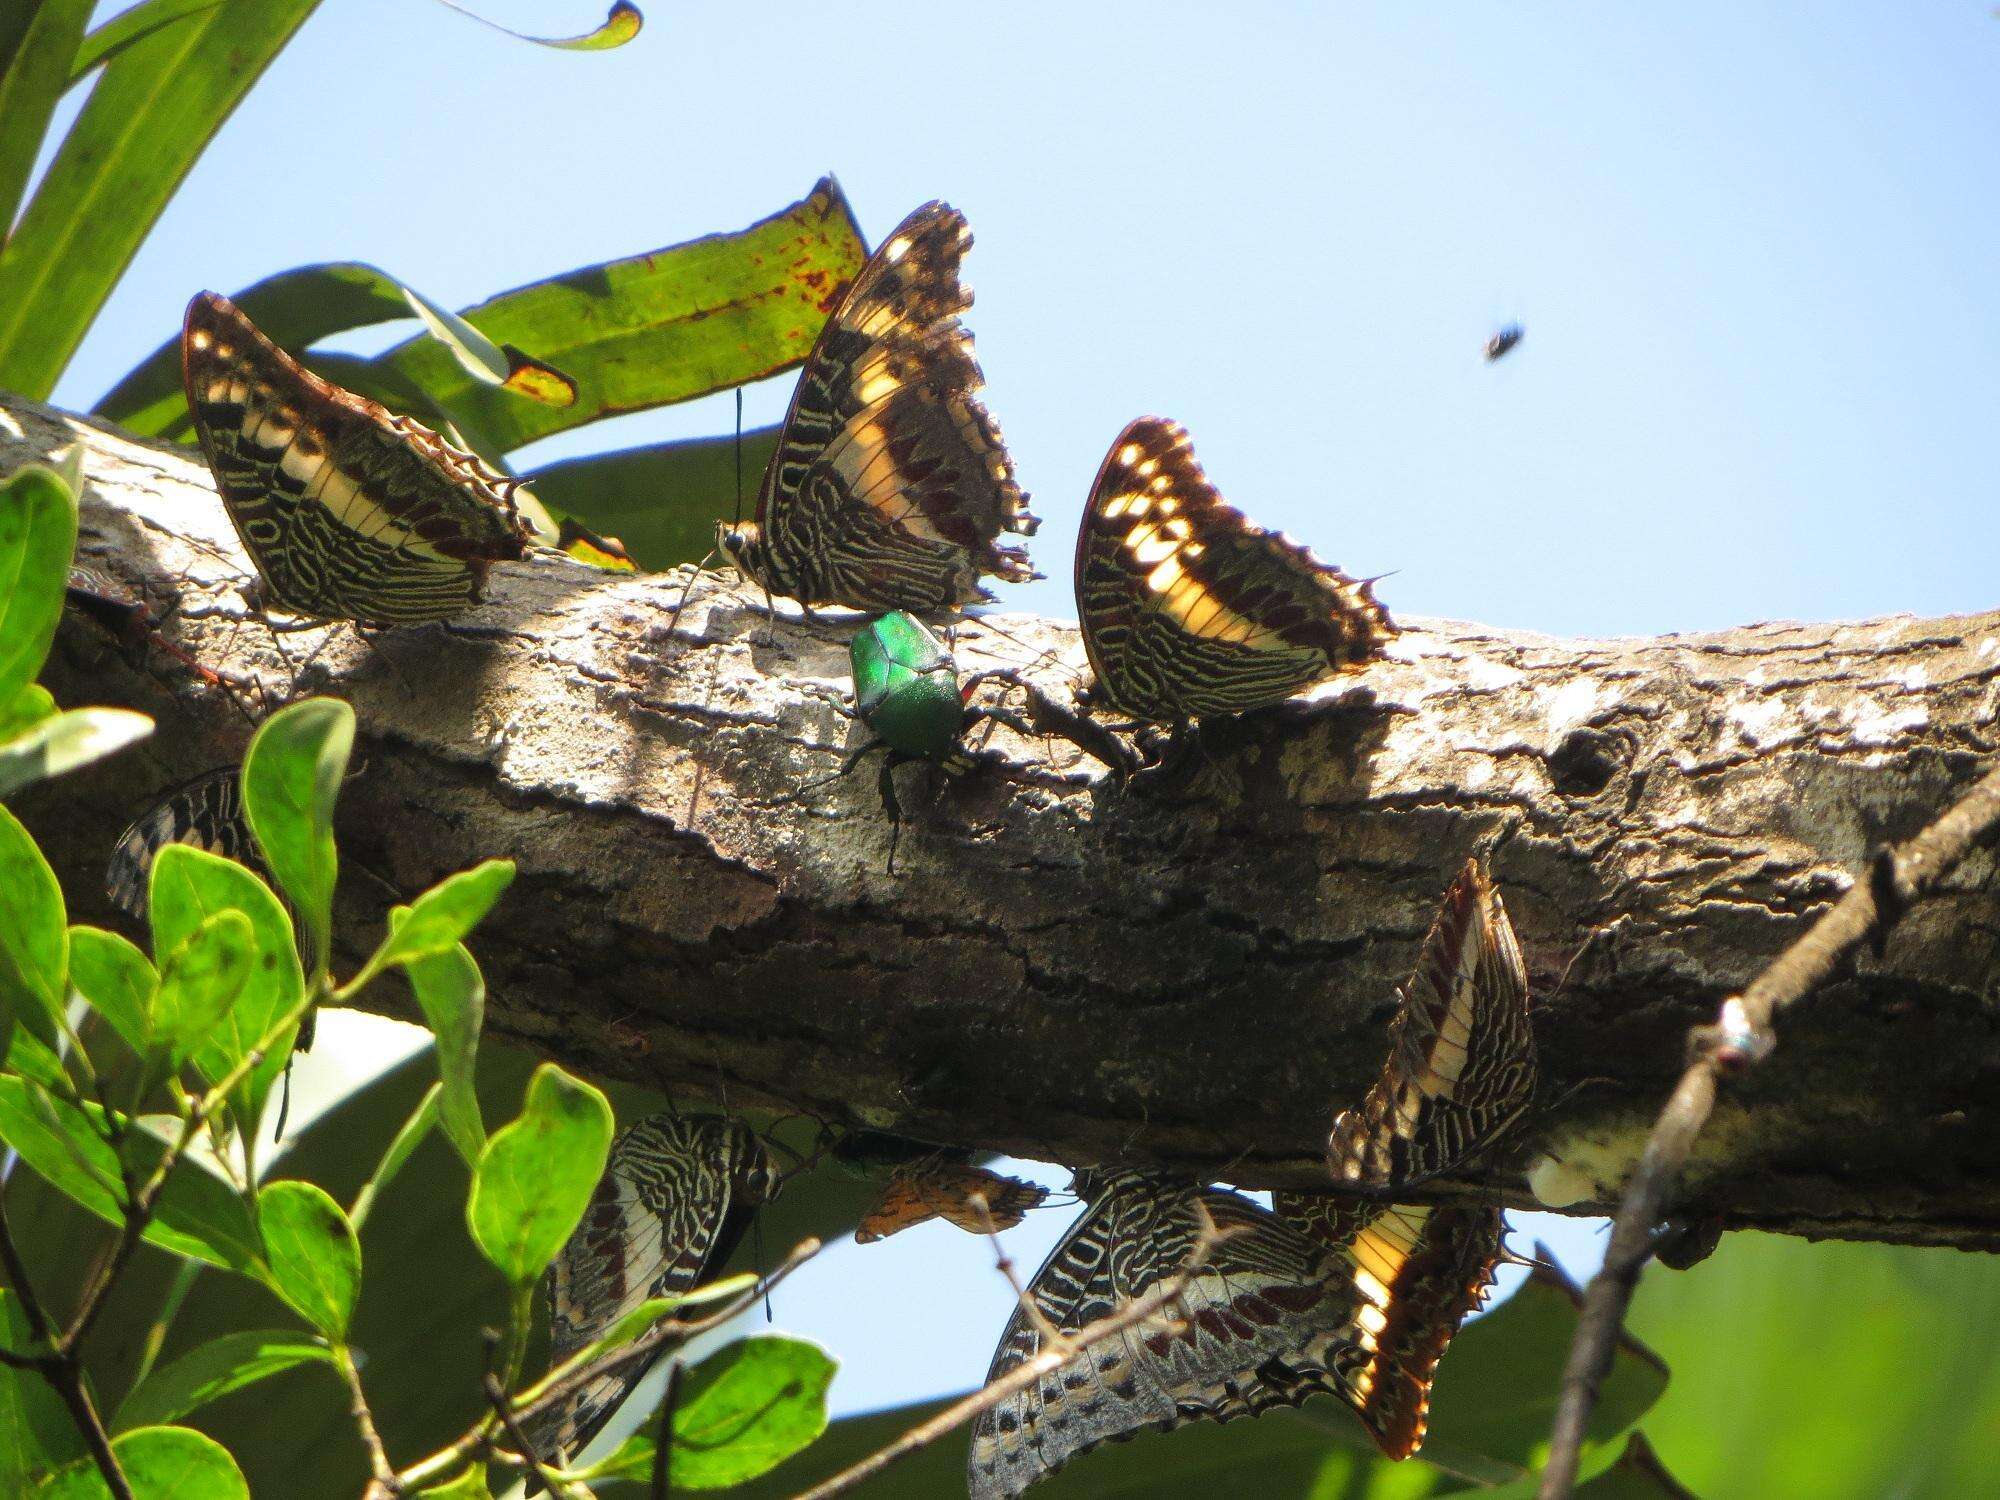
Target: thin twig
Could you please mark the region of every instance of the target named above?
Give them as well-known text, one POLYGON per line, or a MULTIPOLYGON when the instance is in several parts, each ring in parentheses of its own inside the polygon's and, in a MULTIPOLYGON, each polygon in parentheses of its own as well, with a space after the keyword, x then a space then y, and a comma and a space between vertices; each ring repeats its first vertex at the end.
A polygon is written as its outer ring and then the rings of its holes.
MULTIPOLYGON (((817 1254, 821 1246, 817 1239, 809 1239, 796 1246, 782 1266, 738 1296, 730 1298, 713 1315, 692 1323, 667 1319, 630 1344, 587 1363, 576 1357, 530 1388, 531 1399, 516 1398, 509 1406, 515 1420, 524 1424, 563 1403, 590 1384, 636 1360, 651 1358, 665 1346, 678 1346, 734 1318, 752 1306, 774 1286, 817 1254)), ((451 1444, 399 1473, 398 1484, 412 1490, 439 1482, 491 1448, 487 1420, 482 1418, 451 1444)))
POLYGON ((1189 1277, 1205 1263, 1217 1245, 1231 1236, 1232 1231, 1217 1231, 1212 1224, 1205 1224, 1180 1269, 1111 1313, 1073 1333, 1059 1335, 1054 1342, 1009 1372, 904 1433, 895 1441, 799 1495, 794 1500, 825 1500, 850 1490, 1059 1369, 1090 1346, 1152 1317, 1181 1296, 1189 1277))
POLYGON ((655 1457, 650 1500, 668 1500, 671 1490, 672 1449, 675 1415, 678 1403, 684 1367, 677 1358, 669 1366, 655 1442, 655 1457))
POLYGON ((1910 905, 1933 889, 1974 846, 2000 825, 2000 769, 1995 769, 1905 845, 1885 849, 1872 861, 1868 879, 1858 881, 1811 928, 1764 969, 1742 995, 1725 1000, 1716 1023, 1691 1034, 1692 1061, 1658 1118, 1621 1201, 1603 1267, 1588 1288, 1563 1378, 1561 1397, 1537 1500, 1564 1500, 1573 1490, 1587 1424, 1610 1363, 1633 1291, 1654 1243, 1652 1228, 1665 1214, 1669 1196, 1714 1105, 1718 1078, 1761 1061, 1775 1043, 1769 1028, 1774 1017, 1830 980, 1865 942, 1879 945, 1910 905))
POLYGON ((505 1387, 490 1370, 482 1376, 483 1389, 495 1415, 515 1448, 526 1469, 557 1500, 572 1493, 570 1487, 551 1473, 537 1456, 534 1448, 523 1432, 516 1417, 512 1411, 505 1387))
POLYGON ((332 1353, 340 1374, 347 1385, 351 1396, 351 1412, 369 1458, 371 1472, 376 1485, 391 1494, 397 1493, 394 1465, 389 1461, 350 1349, 343 1341, 332 1344, 332 1353))

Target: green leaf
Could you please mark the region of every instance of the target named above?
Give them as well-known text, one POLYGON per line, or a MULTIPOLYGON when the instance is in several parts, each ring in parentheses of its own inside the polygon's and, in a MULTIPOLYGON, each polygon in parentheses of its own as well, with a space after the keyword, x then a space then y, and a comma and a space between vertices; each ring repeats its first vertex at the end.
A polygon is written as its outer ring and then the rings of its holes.
POLYGON ((6 743, 28 732, 45 721, 54 717, 57 711, 53 697, 40 684, 31 684, 18 691, 13 699, 0 705, 0 753, 9 748, 6 743))
MULTIPOLYGON (((145 1427, 113 1438, 113 1450, 137 1500, 250 1500, 248 1487, 228 1451, 206 1435, 185 1427, 145 1427)), ((93 1462, 87 1459, 63 1469, 35 1492, 36 1500, 107 1500, 111 1492, 93 1462)))
MULTIPOLYGON (((60 1397, 38 1373, 0 1366, 0 1496, 26 1494, 30 1481, 83 1453, 83 1442, 60 1397)), ((27 1319, 13 1290, 0 1287, 0 1343, 17 1352, 28 1352, 36 1346, 27 1319)))
MULTIPOLYGON (((161 850, 152 867, 149 901, 156 962, 162 960, 205 921, 222 911, 240 911, 251 923, 255 953, 253 967, 236 1002, 191 1056, 195 1067, 212 1082, 229 1073, 305 993, 292 922, 282 903, 256 874, 221 856, 178 843, 161 850)), ((265 1060, 236 1091, 234 1106, 243 1120, 256 1120, 270 1087, 284 1068, 291 1043, 287 1038, 269 1049, 265 1060)))
POLYGON ((153 965, 137 947, 118 934, 91 927, 71 927, 69 982, 106 1021, 137 1056, 144 1057, 151 1046, 153 995, 159 981, 153 965))
POLYGON ((141 0, 88 34, 70 64, 70 84, 80 82, 85 75, 140 38, 185 15, 218 7, 225 0, 141 0))
MULTIPOLYGON (((0 1139, 16 1150, 33 1171, 86 1209, 109 1222, 123 1223, 119 1195, 104 1184, 118 1182, 118 1156, 102 1136, 104 1113, 97 1105, 74 1106, 41 1096, 55 1118, 52 1125, 37 1106, 32 1084, 20 1077, 0 1076, 0 1139)), ((168 1179, 143 1238, 175 1254, 234 1270, 250 1270, 262 1252, 243 1200, 206 1171, 190 1168, 174 1171, 168 1179)), ((164 1153, 163 1143, 133 1124, 126 1155, 136 1177, 151 1173, 164 1153)))
POLYGON ((57 102, 62 92, 92 7, 89 0, 15 0, 0 13, 0 227, 12 224, 57 102))
POLYGON ((265 721, 254 737, 244 766, 244 798, 247 817, 270 869, 300 915, 322 967, 331 953, 331 910, 338 865, 332 824, 335 805, 352 749, 355 722, 352 708, 340 700, 314 697, 288 706, 265 721))
POLYGON ((268 1184, 259 1194, 259 1214, 269 1269, 268 1282, 282 1299, 324 1335, 336 1341, 345 1341, 361 1281, 361 1255, 356 1235, 343 1210, 322 1188, 304 1181, 286 1180, 268 1184))
POLYGON ((324 1344, 293 1332, 278 1330, 245 1330, 216 1338, 150 1373, 120 1404, 112 1424, 114 1432, 167 1423, 191 1414, 215 1399, 290 1368, 310 1363, 335 1364, 331 1352, 324 1344))
POLYGON ((604 1170, 613 1131, 611 1107, 599 1091, 549 1064, 532 1074, 521 1114, 489 1138, 476 1169, 467 1211, 469 1229, 482 1252, 516 1289, 531 1286, 558 1253, 576 1227, 604 1170))
POLYGON ((519 400, 464 373, 450 353, 429 337, 405 342, 379 357, 504 450, 608 416, 679 402, 775 374, 802 362, 842 289, 865 262, 866 248, 839 187, 828 177, 805 199, 742 231, 709 237, 569 273, 502 294, 464 312, 465 319, 496 343, 531 350, 575 378, 580 396, 573 406, 559 407, 519 400))
POLYGON ((531 472, 525 481, 545 504, 560 514, 575 516, 600 532, 617 535, 641 568, 657 571, 702 558, 713 549, 715 522, 754 510, 758 485, 777 443, 779 427, 746 430, 742 438, 740 495, 734 435, 650 445, 557 462, 531 472))
MULTIPOLYGON (((798 1339, 776 1335, 747 1338, 712 1355, 685 1373, 674 1421, 671 1479, 676 1488, 720 1490, 756 1478, 814 1442, 826 1428, 826 1395, 837 1366, 818 1346, 798 1339)), ((646 1431, 629 1437, 611 1458, 585 1472, 595 1477, 649 1478, 655 1457, 654 1424, 648 1422, 646 1431)))
MULTIPOLYGON (((31 463, 0 483, 0 703, 8 703, 39 674, 61 615, 68 567, 75 548, 78 525, 76 499, 72 485, 54 469, 31 463)), ((5 304, 0 302, 0 321, 6 317, 5 304)), ((0 388, 9 383, 0 375, 0 388)))
POLYGON ((454 949, 408 963, 405 972, 433 1037, 442 1090, 438 1111, 444 1132, 469 1167, 476 1169, 486 1138, 475 1087, 477 1052, 483 1024, 485 989, 482 975, 470 952, 461 944, 454 949))
POLYGON ((173 950, 163 966, 154 1006, 155 1038, 169 1049, 170 1060, 176 1065, 202 1042, 239 998, 255 963, 254 933, 249 919, 238 910, 222 910, 209 917, 173 950))
POLYGON ((318 0, 227 0, 213 9, 189 13, 136 39, 109 61, 0 255, 0 385, 36 399, 45 398, 172 193, 216 130, 313 8, 318 0))
POLYGON ((29 1026, 43 1042, 53 1045, 59 1032, 65 999, 68 957, 65 907, 57 879, 26 829, 4 807, 0 807, 0 1020, 10 1017, 29 1026))
POLYGON ((36 781, 67 772, 117 752, 152 733, 155 722, 147 715, 119 708, 90 707, 44 717, 26 732, 0 743, 0 799, 36 781))
POLYGON ((488 1486, 484 1466, 477 1466, 456 1478, 442 1485, 427 1487, 415 1492, 417 1500, 491 1500, 491 1491, 488 1486))
POLYGON ((424 893, 392 927, 391 935, 366 966, 367 971, 378 971, 389 966, 448 952, 457 946, 484 917, 512 881, 517 867, 508 859, 489 859, 470 869, 453 874, 424 893))

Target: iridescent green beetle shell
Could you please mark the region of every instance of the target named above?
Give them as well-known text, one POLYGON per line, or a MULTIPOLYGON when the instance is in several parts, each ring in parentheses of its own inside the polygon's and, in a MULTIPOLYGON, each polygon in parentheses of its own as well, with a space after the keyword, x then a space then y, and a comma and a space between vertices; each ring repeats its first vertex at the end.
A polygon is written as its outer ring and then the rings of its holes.
POLYGON ((934 634, 909 614, 898 611, 884 615, 859 632, 850 644, 857 714, 883 744, 902 756, 933 759, 947 755, 957 744, 965 721, 954 659, 934 634))

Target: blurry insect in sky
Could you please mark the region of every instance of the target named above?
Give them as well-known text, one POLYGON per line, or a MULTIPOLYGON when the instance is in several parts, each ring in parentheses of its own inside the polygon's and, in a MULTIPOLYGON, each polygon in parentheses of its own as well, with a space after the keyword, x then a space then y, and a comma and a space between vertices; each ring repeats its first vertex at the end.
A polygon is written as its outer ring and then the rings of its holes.
POLYGON ((1484 346, 1484 357, 1490 363, 1498 360, 1506 355, 1522 341, 1525 330, 1520 323, 1510 323, 1491 336, 1484 346))

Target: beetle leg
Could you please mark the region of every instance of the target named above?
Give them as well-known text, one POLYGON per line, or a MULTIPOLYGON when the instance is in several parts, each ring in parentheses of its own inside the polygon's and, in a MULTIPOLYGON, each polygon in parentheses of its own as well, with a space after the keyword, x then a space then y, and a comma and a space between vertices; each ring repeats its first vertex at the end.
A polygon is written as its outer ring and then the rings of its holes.
POLYGON ((878 790, 883 808, 890 821, 891 826, 887 873, 894 876, 896 851, 899 842, 902 811, 894 786, 893 771, 908 758, 893 752, 885 758, 878 779, 878 790))

